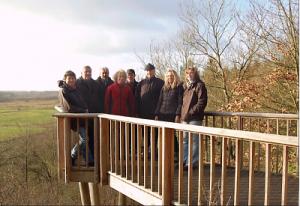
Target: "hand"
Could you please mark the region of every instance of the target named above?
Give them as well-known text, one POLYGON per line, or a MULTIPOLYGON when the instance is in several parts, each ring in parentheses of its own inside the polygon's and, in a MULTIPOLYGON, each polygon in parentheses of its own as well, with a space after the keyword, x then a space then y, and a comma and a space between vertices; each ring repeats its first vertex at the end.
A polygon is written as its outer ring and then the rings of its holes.
POLYGON ((155 116, 155 120, 158 120, 158 116, 155 116))
POLYGON ((175 119, 175 123, 180 123, 181 120, 179 115, 176 115, 175 119))

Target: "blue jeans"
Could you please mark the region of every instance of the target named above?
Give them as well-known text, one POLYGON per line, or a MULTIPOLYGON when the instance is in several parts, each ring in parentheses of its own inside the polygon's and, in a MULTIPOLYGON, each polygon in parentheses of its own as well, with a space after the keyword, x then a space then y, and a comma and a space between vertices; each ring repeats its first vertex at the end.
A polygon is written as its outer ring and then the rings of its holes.
MULTIPOLYGON (((192 158, 192 165, 196 165, 198 164, 199 156, 199 135, 194 133, 192 135, 193 141, 192 158)), ((183 145, 183 163, 184 165, 188 165, 189 164, 188 159, 188 153, 189 137, 188 132, 184 132, 183 145)), ((200 120, 191 120, 193 121, 185 122, 181 122, 184 124, 197 125, 201 126, 202 125, 202 121, 200 120)))
MULTIPOLYGON (((85 161, 86 161, 86 131, 84 127, 79 127, 79 145, 77 142, 76 144, 72 149, 71 153, 71 157, 74 159, 77 159, 78 152, 78 148, 80 148, 81 154, 82 154, 85 161)), ((94 162, 93 157, 91 153, 91 151, 89 148, 89 152, 88 156, 89 162, 94 162)))

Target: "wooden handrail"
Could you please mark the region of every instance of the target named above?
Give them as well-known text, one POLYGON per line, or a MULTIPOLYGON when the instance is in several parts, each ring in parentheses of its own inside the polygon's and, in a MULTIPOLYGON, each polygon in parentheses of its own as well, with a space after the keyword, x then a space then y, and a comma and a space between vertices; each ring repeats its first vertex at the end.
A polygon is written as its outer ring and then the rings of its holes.
POLYGON ((211 116, 235 116, 248 117, 252 117, 269 118, 273 118, 290 119, 298 119, 299 115, 297 114, 288 114, 270 113, 259 113, 241 112, 217 112, 208 111, 204 112, 204 115, 211 116))

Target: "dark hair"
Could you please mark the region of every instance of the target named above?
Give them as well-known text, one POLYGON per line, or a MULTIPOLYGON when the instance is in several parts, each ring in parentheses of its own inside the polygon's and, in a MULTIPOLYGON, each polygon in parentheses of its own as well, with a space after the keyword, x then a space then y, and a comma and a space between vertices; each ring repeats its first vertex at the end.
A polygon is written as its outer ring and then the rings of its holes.
POLYGON ((71 76, 75 78, 76 80, 76 75, 73 71, 69 70, 67 71, 66 71, 64 75, 63 80, 66 80, 67 76, 71 76))
POLYGON ((153 64, 149 63, 148 63, 145 68, 145 70, 154 70, 155 68, 155 66, 153 64))
POLYGON ((91 67, 88 65, 87 65, 82 68, 86 69, 90 69, 91 71, 91 67))
POLYGON ((131 73, 135 75, 135 73, 134 69, 128 69, 127 72, 127 74, 131 73))

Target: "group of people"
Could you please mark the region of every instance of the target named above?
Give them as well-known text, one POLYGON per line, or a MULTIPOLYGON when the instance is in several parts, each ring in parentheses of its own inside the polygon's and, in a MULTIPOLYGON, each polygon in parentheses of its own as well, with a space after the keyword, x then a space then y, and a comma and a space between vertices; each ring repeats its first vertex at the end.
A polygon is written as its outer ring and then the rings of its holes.
MULTIPOLYGON (((105 67, 101 69, 100 76, 96 80, 92 79, 92 68, 86 65, 82 70, 81 77, 76 80, 76 76, 74 72, 68 70, 64 75, 63 81, 59 81, 60 92, 59 90, 59 100, 65 111, 75 113, 103 113, 157 120, 187 124, 197 125, 201 125, 204 115, 204 111, 207 104, 207 91, 204 83, 200 78, 196 67, 190 67, 186 68, 184 81, 181 81, 176 71, 172 69, 168 69, 163 80, 155 76, 155 66, 149 63, 145 66, 146 78, 138 82, 135 79, 135 72, 133 69, 123 70, 118 70, 114 75, 112 80, 109 76, 109 69, 105 67)), ((79 144, 76 144, 72 150, 71 155, 73 162, 77 158, 78 148, 82 152, 84 159, 86 156, 86 140, 84 127, 80 124, 78 131, 80 138, 79 144)), ((199 136, 193 133, 193 142, 192 163, 194 167, 198 164, 199 150, 199 136)), ((184 167, 188 167, 188 135, 186 132, 183 139, 184 149, 183 154, 184 167)), ((89 144, 93 142, 93 125, 91 121, 88 128, 90 136, 89 144)), ((93 145, 89 145, 91 153, 87 155, 89 159, 90 164, 93 165, 93 145)), ((76 124, 71 122, 71 128, 75 130, 76 124)))

